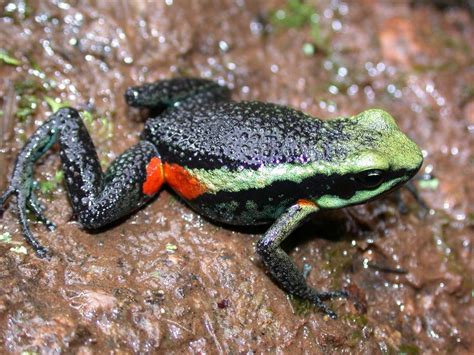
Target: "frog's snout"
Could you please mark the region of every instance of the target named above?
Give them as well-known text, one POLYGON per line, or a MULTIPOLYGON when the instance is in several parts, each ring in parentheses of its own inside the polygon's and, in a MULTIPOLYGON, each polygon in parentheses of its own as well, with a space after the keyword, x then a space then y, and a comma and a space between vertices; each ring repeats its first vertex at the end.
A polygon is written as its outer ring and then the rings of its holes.
POLYGON ((124 96, 127 103, 129 105, 133 107, 137 107, 138 102, 137 101, 140 95, 139 90, 133 87, 131 87, 127 89, 124 96))
POLYGON ((408 146, 408 148, 404 153, 404 154, 406 161, 407 168, 412 171, 412 176, 416 175, 416 174, 420 169, 423 163, 424 158, 421 149, 417 146, 418 145, 408 138, 405 139, 409 142, 408 146))

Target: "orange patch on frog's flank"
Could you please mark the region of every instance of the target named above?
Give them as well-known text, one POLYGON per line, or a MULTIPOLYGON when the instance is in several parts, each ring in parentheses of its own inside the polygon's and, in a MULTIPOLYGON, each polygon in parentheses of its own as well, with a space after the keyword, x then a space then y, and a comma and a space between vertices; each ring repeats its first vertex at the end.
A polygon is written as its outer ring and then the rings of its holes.
POLYGON ((297 204, 303 207, 305 206, 316 207, 317 205, 313 202, 309 200, 303 199, 299 199, 297 202, 297 204))
POLYGON ((207 190, 206 186, 202 184, 199 180, 192 176, 186 169, 181 166, 177 164, 173 164, 165 163, 164 168, 165 179, 168 185, 176 192, 185 199, 190 200, 196 198, 206 192, 207 190))
POLYGON ((159 191, 164 182, 164 175, 163 166, 160 158, 154 156, 147 165, 146 168, 146 179, 142 186, 143 193, 150 196, 154 194, 159 191))

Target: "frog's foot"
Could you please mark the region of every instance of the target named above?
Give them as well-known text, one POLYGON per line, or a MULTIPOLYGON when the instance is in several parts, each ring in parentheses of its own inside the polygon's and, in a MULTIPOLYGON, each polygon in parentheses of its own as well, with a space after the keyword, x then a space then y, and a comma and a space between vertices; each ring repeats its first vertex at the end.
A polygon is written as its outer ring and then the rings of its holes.
POLYGON ((343 290, 334 291, 330 292, 318 292, 308 287, 307 294, 303 298, 308 300, 312 302, 318 309, 327 315, 332 319, 337 319, 337 314, 326 305, 323 301, 329 300, 335 298, 348 298, 348 293, 343 290))
POLYGON ((16 195, 16 202, 18 211, 19 219, 25 239, 33 248, 38 257, 43 258, 49 256, 49 251, 44 247, 40 243, 33 235, 30 229, 27 218, 27 210, 31 210, 32 213, 51 230, 51 228, 54 228, 54 224, 45 217, 42 213, 40 205, 35 196, 32 194, 31 189, 22 187, 20 188, 15 187, 16 184, 10 184, 6 191, 0 196, 0 209, 2 209, 7 200, 13 195, 16 195))
POLYGON ((280 246, 284 239, 307 217, 312 213, 316 212, 318 208, 315 204, 305 200, 300 200, 279 217, 276 221, 262 237, 257 244, 256 248, 263 261, 265 266, 272 275, 287 292, 300 298, 311 301, 316 307, 333 319, 337 319, 337 315, 323 302, 333 298, 348 297, 347 291, 322 292, 318 292, 307 285, 305 279, 310 269, 306 266, 304 272, 300 272, 288 255, 280 246))
POLYGON ((5 192, 0 196, 0 211, 3 212, 4 210, 3 206, 10 196, 15 193, 14 189, 9 186, 5 192))

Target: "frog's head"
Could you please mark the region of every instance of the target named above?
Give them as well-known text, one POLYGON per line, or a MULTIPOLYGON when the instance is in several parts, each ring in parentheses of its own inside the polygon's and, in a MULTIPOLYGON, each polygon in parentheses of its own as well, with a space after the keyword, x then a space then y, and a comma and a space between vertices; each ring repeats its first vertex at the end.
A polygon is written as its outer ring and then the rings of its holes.
POLYGON ((337 162, 334 185, 327 194, 317 199, 318 205, 323 208, 337 208, 365 202, 394 189, 411 179, 419 170, 423 161, 422 153, 416 144, 400 131, 391 115, 381 109, 370 109, 350 118, 340 119, 343 123, 343 129, 347 140, 345 144, 347 149, 343 159, 337 162))

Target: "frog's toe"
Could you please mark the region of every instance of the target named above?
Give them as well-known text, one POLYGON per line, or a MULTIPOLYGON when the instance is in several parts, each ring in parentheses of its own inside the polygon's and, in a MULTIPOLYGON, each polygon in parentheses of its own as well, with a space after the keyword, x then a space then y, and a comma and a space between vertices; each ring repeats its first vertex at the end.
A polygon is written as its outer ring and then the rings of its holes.
POLYGON ((45 225, 51 231, 55 230, 57 228, 56 227, 55 223, 51 221, 45 216, 43 212, 44 208, 39 202, 35 194, 32 192, 27 202, 27 206, 30 211, 34 214, 37 219, 45 225))
POLYGON ((17 204, 20 225, 21 225, 23 233, 25 239, 33 248, 38 257, 45 258, 49 256, 49 250, 43 247, 40 243, 34 236, 31 231, 29 225, 27 217, 27 206, 31 204, 29 203, 30 199, 25 197, 25 194, 21 191, 14 191, 17 196, 16 200, 17 204))
POLYGON ((319 298, 323 300, 327 300, 335 298, 348 298, 349 296, 348 292, 344 290, 338 290, 336 291, 324 292, 318 293, 319 298))
POLYGON ((15 191, 13 188, 9 187, 0 197, 0 213, 3 213, 4 209, 4 207, 3 207, 5 203, 8 199, 15 191))
POLYGON ((309 300, 324 313, 332 319, 337 319, 337 314, 328 307, 323 301, 329 300, 335 298, 348 298, 349 296, 348 292, 344 290, 333 291, 327 292, 317 292, 309 287, 308 292, 305 298, 309 300))
POLYGON ((50 250, 42 246, 40 246, 36 249, 35 247, 35 253, 39 258, 43 259, 47 259, 47 260, 51 259, 51 257, 52 255, 50 250))
MULTIPOLYGON (((317 308, 332 319, 337 319, 337 314, 332 310, 323 302, 323 298, 319 297, 319 295, 317 294, 313 294, 309 299, 317 308)), ((324 294, 325 293, 321 294, 324 295, 324 294)))

